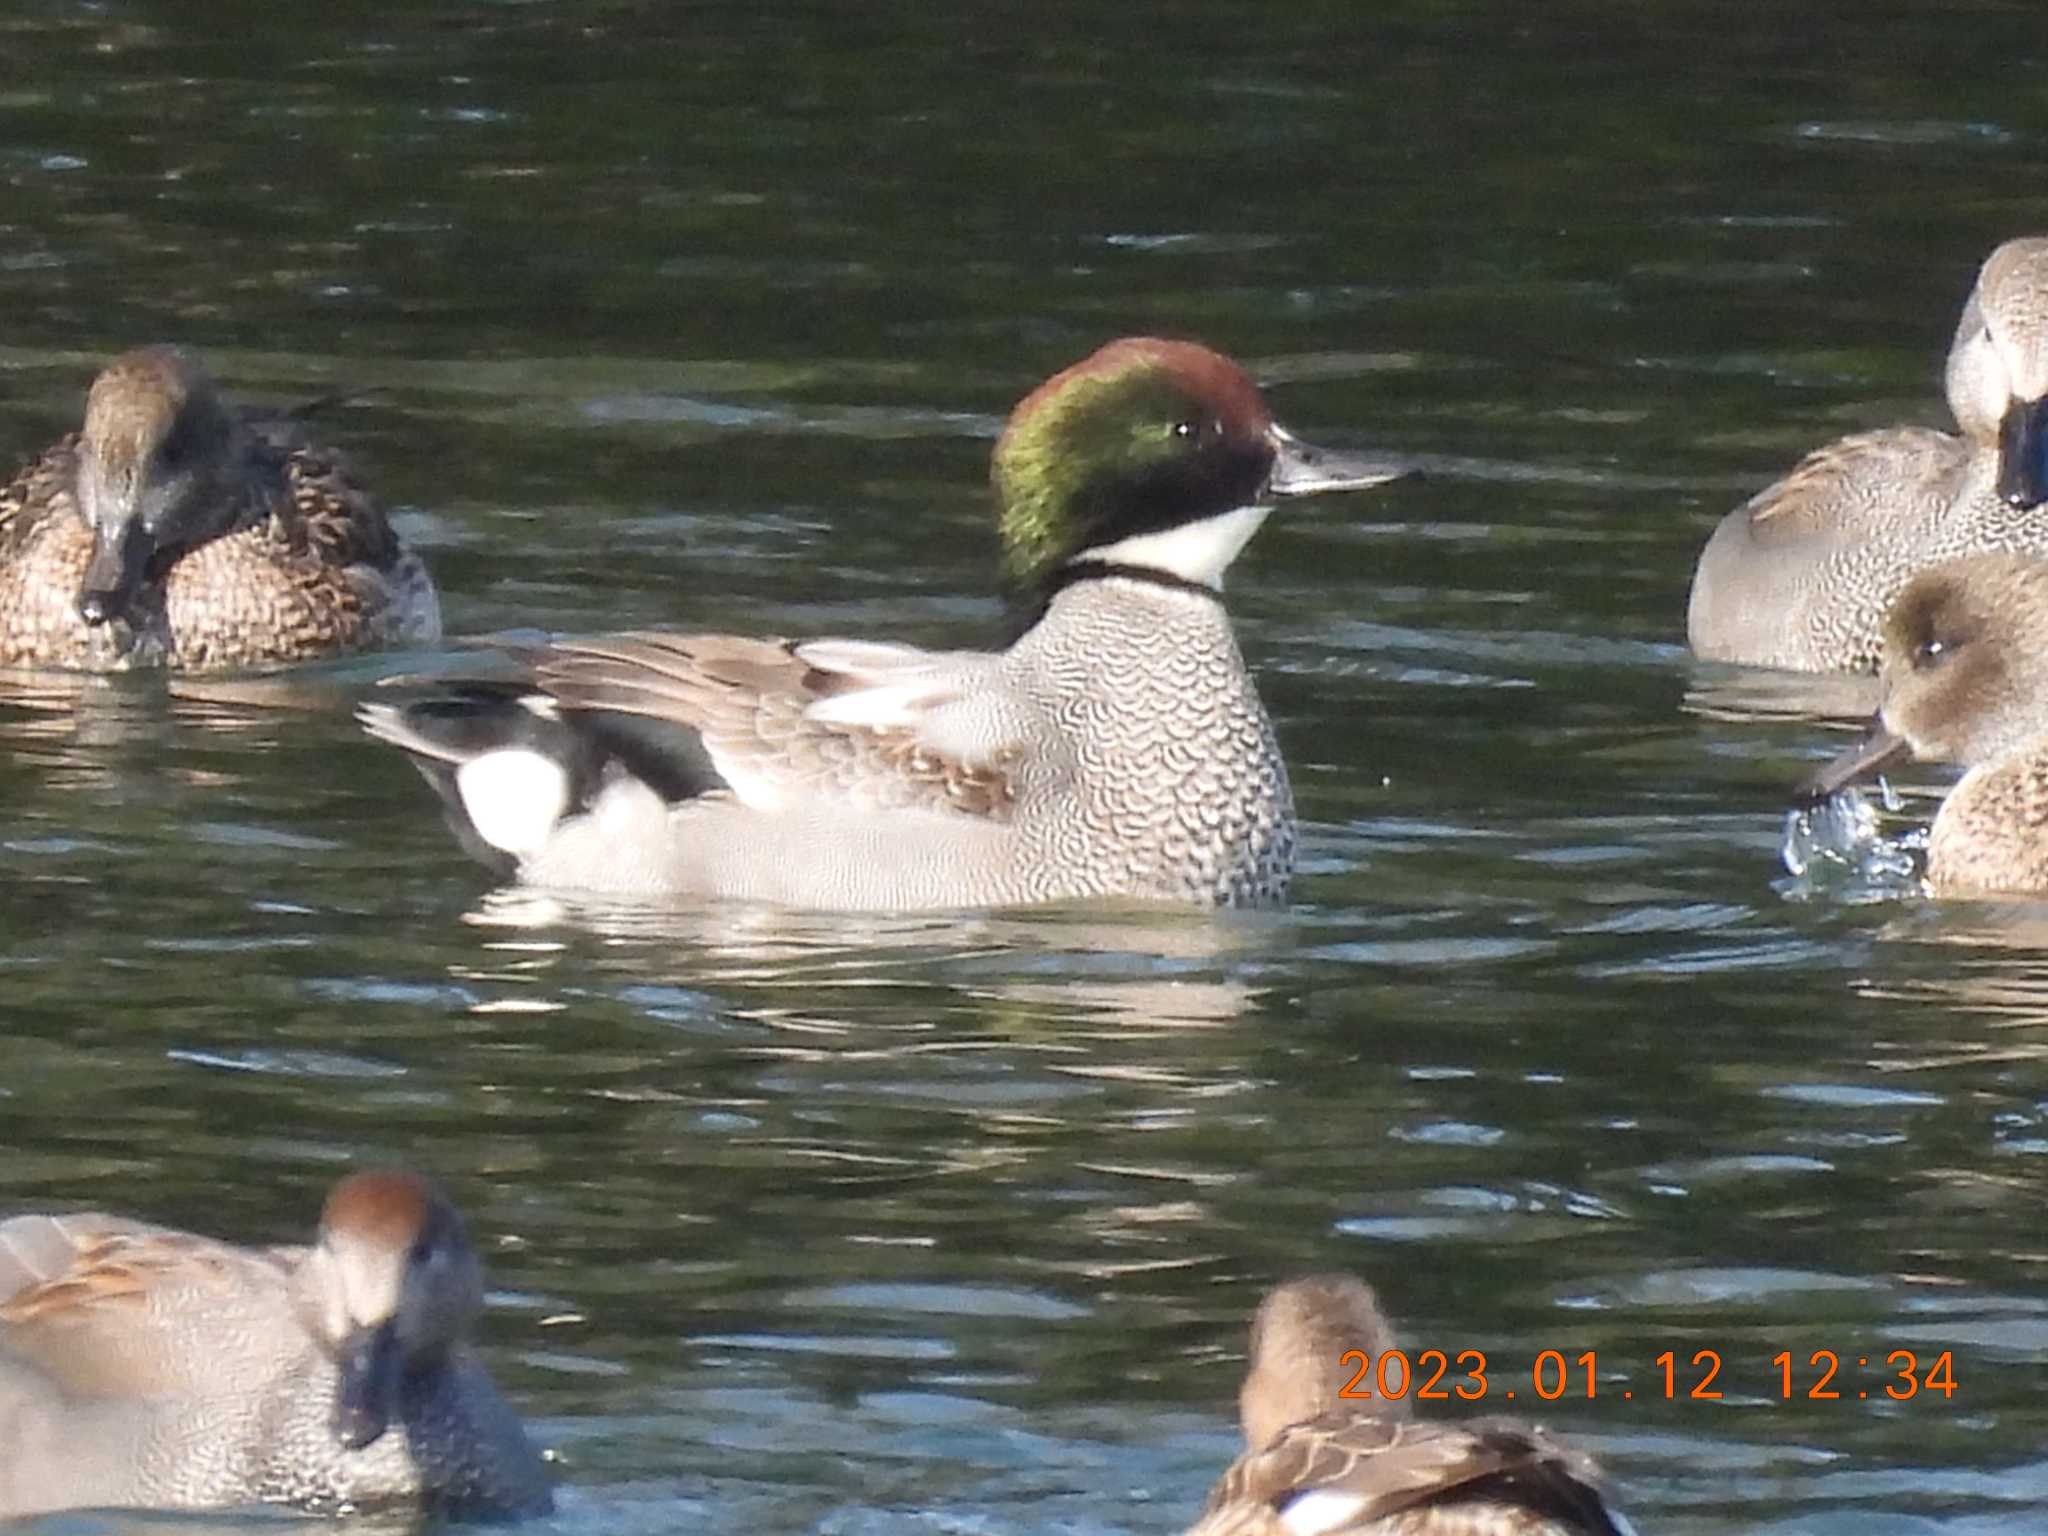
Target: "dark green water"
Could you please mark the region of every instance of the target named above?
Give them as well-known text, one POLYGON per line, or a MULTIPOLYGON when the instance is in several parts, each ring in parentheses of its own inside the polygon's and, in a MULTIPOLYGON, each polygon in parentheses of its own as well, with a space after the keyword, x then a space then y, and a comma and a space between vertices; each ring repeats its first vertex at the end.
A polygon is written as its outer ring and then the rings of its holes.
POLYGON ((1999 238, 2048 228, 2048 39, 2035 6, 1129 4, 1120 6, 146 5, 17 4, 0 19, 0 449, 23 456, 68 424, 98 359, 150 339, 193 344, 249 397, 375 389, 329 420, 435 564, 453 633, 661 622, 970 644, 995 635, 984 462, 1003 412, 1030 384, 1119 332, 1193 334, 1250 361, 1304 436, 1419 456, 1431 478, 1271 526, 1233 577, 1232 606, 1293 760, 1312 851, 1291 912, 1259 921, 1039 916, 887 923, 710 909, 665 919, 504 901, 454 847, 411 769, 355 733, 348 709, 391 659, 244 683, 16 686, 0 706, 0 1206, 108 1206, 254 1240, 301 1234, 345 1162, 408 1159, 446 1179, 488 1245, 491 1362, 562 1460, 564 1532, 1174 1533, 1227 1458, 1244 1319, 1265 1284, 1307 1267, 1353 1267, 1378 1283, 1415 1348, 1486 1349, 1497 1388, 1603 1455, 1644 1533, 2030 1533, 2048 1499, 2039 1375, 2048 1354, 2048 924, 2039 908, 1790 902, 1773 887, 1783 789, 1838 738, 1682 650, 1692 556, 1719 514, 1820 440, 1855 426, 1940 418, 1939 361, 1976 264, 1999 238), (1534 1405, 1526 1366, 1541 1349, 1598 1353, 1599 1397, 1534 1405), (1881 1358, 1952 1351, 1955 1397, 1883 1401, 1881 1358), (1841 1399, 1784 1401, 1769 1360, 1780 1351, 1842 1355, 1841 1399), (1721 1401, 1665 1400, 1656 1355, 1722 1354, 1721 1401))

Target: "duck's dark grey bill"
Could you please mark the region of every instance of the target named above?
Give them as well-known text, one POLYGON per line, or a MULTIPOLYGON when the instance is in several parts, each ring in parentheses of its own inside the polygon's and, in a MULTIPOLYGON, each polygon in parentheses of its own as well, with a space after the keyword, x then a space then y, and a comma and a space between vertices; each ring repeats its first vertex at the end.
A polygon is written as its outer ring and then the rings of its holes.
POLYGON ((1856 782, 1875 775, 1891 764, 1911 754, 1910 742, 1886 728, 1880 716, 1874 718, 1857 742, 1807 777, 1796 790, 1796 805, 1807 807, 1817 805, 1856 782))
POLYGON ((332 1424, 337 1441, 348 1450, 361 1451, 377 1441, 387 1429, 395 1411, 402 1365, 395 1329, 388 1323, 375 1327, 357 1329, 344 1340, 335 1360, 338 1374, 332 1424))
POLYGON ((1266 491, 1274 497, 1288 497, 1367 488, 1419 473, 1417 466, 1397 460, 1320 448, 1305 442, 1275 425, 1268 431, 1267 440, 1274 451, 1274 461, 1266 491))
POLYGON ((104 533, 98 534, 79 590, 78 611, 87 624, 96 626, 122 619, 143 583, 149 556, 148 541, 130 526, 110 540, 104 533))
POLYGON ((2026 511, 2048 501, 2048 397, 2033 401, 2016 401, 2009 407, 2001 423, 1997 493, 2008 506, 2026 511))

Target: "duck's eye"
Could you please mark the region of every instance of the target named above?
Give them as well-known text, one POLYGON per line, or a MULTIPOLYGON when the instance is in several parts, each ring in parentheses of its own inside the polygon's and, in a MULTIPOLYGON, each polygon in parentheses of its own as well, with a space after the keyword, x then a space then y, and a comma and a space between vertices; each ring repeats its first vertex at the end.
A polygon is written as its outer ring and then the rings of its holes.
POLYGON ((156 450, 155 466, 158 473, 166 476, 176 474, 182 470, 193 456, 194 443, 192 433, 181 428, 173 431, 164 438, 156 450))
POLYGON ((1173 429, 1174 436, 1183 439, 1192 440, 1198 438, 1202 432, 1202 425, 1199 421, 1189 420, 1183 420, 1176 423, 1173 429))
POLYGON ((1914 653, 1915 666, 1926 668, 1937 666, 1944 662, 1950 654, 1950 647, 1940 638, 1931 638, 1919 644, 1914 653))

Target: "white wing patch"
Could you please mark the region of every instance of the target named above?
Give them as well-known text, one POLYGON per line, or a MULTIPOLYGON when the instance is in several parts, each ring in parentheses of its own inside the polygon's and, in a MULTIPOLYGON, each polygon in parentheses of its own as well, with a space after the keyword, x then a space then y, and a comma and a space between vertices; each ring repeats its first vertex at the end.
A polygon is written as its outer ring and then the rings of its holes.
POLYGON ((829 639, 801 642, 796 648, 797 657, 817 669, 854 678, 878 681, 896 673, 936 670, 964 659, 974 659, 976 653, 936 652, 909 645, 846 639, 829 639))
POLYGON ((1340 1528, 1356 1517, 1370 1501, 1368 1497, 1354 1492, 1330 1489, 1320 1489, 1304 1493, 1290 1501, 1280 1512, 1280 1522, 1295 1536, 1316 1536, 1340 1528))
POLYGON ((972 771, 997 767, 1029 738, 1034 713, 1030 704, 1015 694, 1000 673, 1000 657, 978 652, 931 652, 912 647, 854 641, 823 641, 798 646, 797 654, 806 664, 844 678, 857 686, 823 697, 805 709, 806 718, 819 724, 913 735, 919 749, 972 771))
POLYGON ((877 730, 920 731, 928 712, 954 697, 955 690, 947 678, 930 679, 863 688, 822 699, 806 708, 806 718, 818 723, 877 730))

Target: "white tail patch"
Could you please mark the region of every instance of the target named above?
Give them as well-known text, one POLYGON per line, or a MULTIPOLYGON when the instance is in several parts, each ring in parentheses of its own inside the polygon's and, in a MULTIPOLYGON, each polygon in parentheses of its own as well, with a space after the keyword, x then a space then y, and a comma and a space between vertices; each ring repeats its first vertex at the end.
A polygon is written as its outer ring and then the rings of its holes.
POLYGON ((1186 581, 1220 590, 1223 574, 1268 517, 1272 508, 1255 505, 1241 507, 1157 532, 1134 535, 1109 545, 1088 548, 1079 557, 1087 560, 1157 570, 1186 581))
POLYGON ((563 766, 543 753, 523 748, 505 748, 485 753, 463 764, 454 775, 464 808, 480 838, 514 857, 526 858, 539 850, 549 838, 569 805, 569 780, 563 766))

